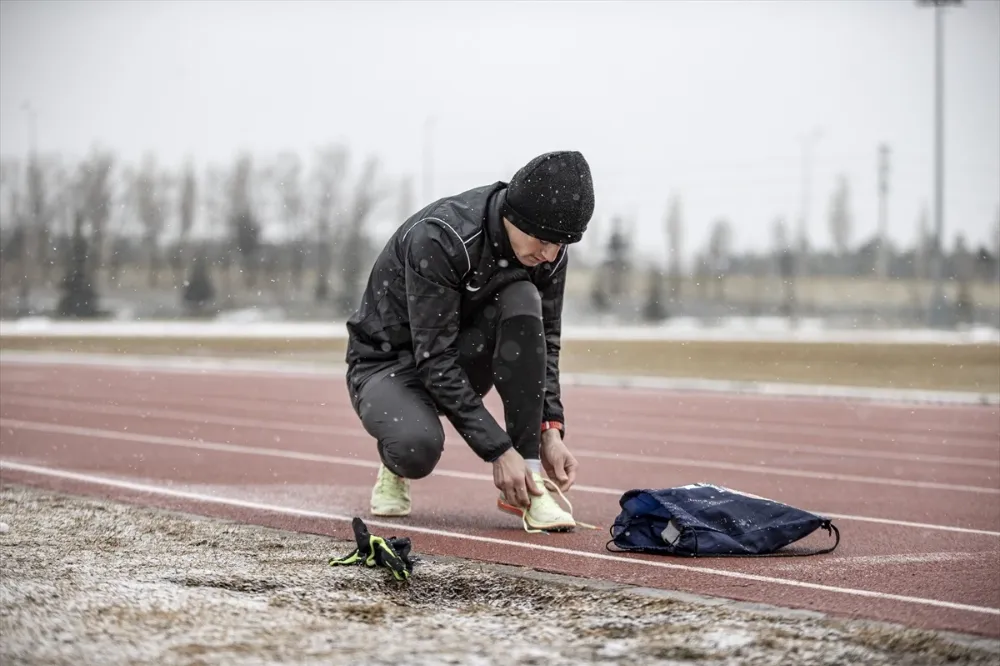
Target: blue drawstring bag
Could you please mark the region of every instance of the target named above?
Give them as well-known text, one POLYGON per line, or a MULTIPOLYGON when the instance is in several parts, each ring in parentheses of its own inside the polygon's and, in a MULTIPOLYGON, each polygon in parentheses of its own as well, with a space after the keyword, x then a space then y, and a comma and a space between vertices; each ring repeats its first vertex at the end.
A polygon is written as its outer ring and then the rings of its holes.
POLYGON ((696 557, 743 556, 747 557, 815 555, 832 552, 839 544, 840 534, 830 519, 768 499, 705 483, 657 490, 628 490, 620 499, 621 511, 610 528, 611 536, 605 547, 613 552, 612 544, 620 551, 626 551, 696 557), (777 552, 783 548, 806 537, 820 528, 837 535, 832 547, 812 552, 777 552))

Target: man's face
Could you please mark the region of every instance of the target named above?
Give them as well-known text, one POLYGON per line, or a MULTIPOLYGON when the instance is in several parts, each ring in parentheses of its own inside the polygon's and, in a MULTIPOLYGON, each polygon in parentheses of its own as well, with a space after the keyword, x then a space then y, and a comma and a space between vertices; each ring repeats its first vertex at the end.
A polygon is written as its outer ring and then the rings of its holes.
POLYGON ((518 261, 526 267, 531 267, 555 260, 561 248, 561 244, 540 240, 522 231, 504 217, 504 222, 510 242, 512 248, 518 261))

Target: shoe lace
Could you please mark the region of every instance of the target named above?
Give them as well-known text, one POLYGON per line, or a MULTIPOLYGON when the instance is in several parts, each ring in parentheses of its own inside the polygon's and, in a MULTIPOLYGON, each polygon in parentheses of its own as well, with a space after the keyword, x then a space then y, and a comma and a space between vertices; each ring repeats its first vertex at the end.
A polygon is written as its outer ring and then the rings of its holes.
POLYGON ((405 479, 385 471, 379 477, 377 481, 378 492, 389 492, 393 494, 401 494, 405 489, 405 479))
MULTIPOLYGON (((554 490, 565 503, 567 507, 567 512, 573 515, 573 508, 571 503, 558 486, 554 482, 547 478, 542 477, 542 482, 545 488, 554 490)), ((530 527, 527 521, 527 511, 522 511, 521 516, 524 530, 529 533, 542 533, 546 531, 544 530, 530 527)), ((574 519, 575 524, 579 527, 587 529, 598 529, 596 526, 574 519)), ((555 501, 553 497, 552 501, 555 501)))

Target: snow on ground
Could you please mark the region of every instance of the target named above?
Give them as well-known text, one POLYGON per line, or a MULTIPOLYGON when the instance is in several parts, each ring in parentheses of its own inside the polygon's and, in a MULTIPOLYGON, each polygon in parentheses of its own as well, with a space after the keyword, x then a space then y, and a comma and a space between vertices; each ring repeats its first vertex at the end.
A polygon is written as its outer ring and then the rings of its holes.
MULTIPOLYGON (((0 535, 0 664, 229 664, 505 664, 635 664, 760 665, 796 663, 831 665, 996 664, 1000 653, 994 642, 826 618, 820 615, 703 603, 621 586, 604 585, 451 559, 421 559, 409 584, 394 584, 382 569, 328 567, 328 557, 346 555, 354 545, 321 537, 166 512, 96 499, 78 498, 9 485, 0 492, 0 520, 10 527, 0 535)), ((419 537, 413 547, 419 558, 419 537)))

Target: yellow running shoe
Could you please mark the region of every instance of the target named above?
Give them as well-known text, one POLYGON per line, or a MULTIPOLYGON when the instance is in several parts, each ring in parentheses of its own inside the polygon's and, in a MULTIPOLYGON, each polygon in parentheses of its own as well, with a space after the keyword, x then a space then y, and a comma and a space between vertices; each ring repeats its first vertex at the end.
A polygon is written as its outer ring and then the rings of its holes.
POLYGON ((382 464, 379 469, 377 479, 371 493, 370 508, 372 515, 379 516, 408 516, 411 510, 410 489, 410 480, 395 475, 382 464))
POLYGON ((522 518, 522 522, 526 531, 531 533, 546 532, 563 532, 573 530, 578 524, 571 512, 573 508, 555 483, 538 473, 533 473, 533 478, 537 487, 543 492, 540 496, 531 495, 531 504, 527 511, 520 507, 515 506, 507 502, 502 493, 497 501, 497 505, 500 510, 522 518), (556 491, 569 507, 568 511, 559 506, 552 494, 547 491, 549 487, 556 491))

